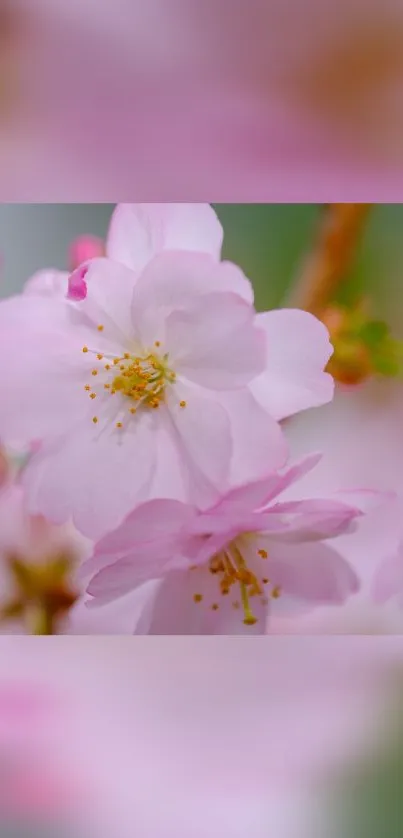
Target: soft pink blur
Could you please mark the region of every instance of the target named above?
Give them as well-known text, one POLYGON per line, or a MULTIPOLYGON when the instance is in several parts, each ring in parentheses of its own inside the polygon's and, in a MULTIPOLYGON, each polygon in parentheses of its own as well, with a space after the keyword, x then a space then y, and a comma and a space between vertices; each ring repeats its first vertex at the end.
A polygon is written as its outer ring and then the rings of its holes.
POLYGON ((2 126, 0 137, 0 182, 4 199, 107 200, 118 194, 120 199, 177 200, 356 201, 399 201, 403 182, 403 63, 401 45, 403 30, 402 0, 344 0, 331 4, 316 0, 284 4, 283 0, 207 0, 202 4, 196 0, 74 0, 67 4, 59 0, 2 0, 2 126))
POLYGON ((372 381, 355 388, 338 389, 333 404, 292 420, 288 427, 288 434, 293 452, 298 455, 316 445, 325 455, 315 471, 298 486, 304 496, 333 490, 341 483, 358 486, 370 486, 379 490, 396 492, 396 499, 370 512, 355 534, 337 539, 337 548, 344 557, 352 563, 361 580, 362 590, 346 604, 337 609, 321 608, 301 619, 291 620, 280 619, 271 623, 271 630, 280 633, 288 632, 305 633, 360 633, 403 634, 403 609, 398 606, 397 598, 381 604, 374 602, 374 584, 381 562, 396 553, 403 536, 402 514, 403 506, 403 436, 402 432, 403 394, 400 382, 384 380, 372 381))
MULTIPOLYGON (((222 838, 264 838, 272 829, 276 838, 312 838, 312 829, 304 829, 305 808, 298 812, 303 795, 319 792, 357 757, 373 749, 386 730, 388 704, 394 680, 402 670, 402 649, 400 638, 307 639, 267 638, 252 643, 231 638, 216 639, 213 645, 202 638, 155 638, 133 643, 130 638, 83 638, 78 642, 61 636, 40 644, 31 638, 3 638, 0 644, 0 682, 8 697, 13 692, 26 715, 27 745, 23 750, 15 744, 13 755, 30 767, 29 753, 41 754, 37 766, 38 776, 53 765, 53 774, 69 794, 71 812, 80 825, 86 824, 86 835, 152 838, 201 838, 218 835, 222 838), (45 727, 32 711, 32 696, 42 696, 48 715, 45 727)), ((66 812, 61 803, 58 809, 61 823, 66 812)))

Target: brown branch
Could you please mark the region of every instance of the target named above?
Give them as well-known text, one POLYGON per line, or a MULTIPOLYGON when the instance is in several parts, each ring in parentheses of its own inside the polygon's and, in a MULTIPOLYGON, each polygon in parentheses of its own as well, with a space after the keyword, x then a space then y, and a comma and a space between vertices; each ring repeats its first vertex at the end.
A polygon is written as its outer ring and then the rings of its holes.
POLYGON ((312 252, 304 264, 292 296, 291 304, 296 307, 304 309, 320 317, 333 298, 338 287, 344 281, 352 260, 362 227, 372 205, 368 204, 346 203, 324 205, 322 219, 319 229, 316 243, 312 252))

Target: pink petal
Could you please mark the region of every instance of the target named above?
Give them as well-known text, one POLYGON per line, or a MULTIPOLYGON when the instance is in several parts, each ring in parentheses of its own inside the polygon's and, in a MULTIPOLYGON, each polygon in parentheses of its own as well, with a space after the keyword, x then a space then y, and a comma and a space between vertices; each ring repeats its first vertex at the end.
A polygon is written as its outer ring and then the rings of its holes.
POLYGON ((278 503, 272 506, 266 517, 273 524, 277 515, 283 524, 285 516, 287 523, 287 528, 281 537, 282 540, 288 541, 315 540, 325 538, 335 537, 346 532, 350 531, 352 523, 362 516, 362 512, 358 509, 339 502, 325 499, 311 499, 307 500, 278 503))
MULTIPOLYGON (((178 571, 170 573, 164 580, 156 594, 152 615, 147 633, 154 635, 227 635, 231 634, 252 635, 265 633, 267 607, 257 599, 255 613, 257 621, 252 627, 243 624, 243 610, 233 608, 232 597, 220 596, 217 581, 212 583, 212 577, 205 568, 198 571, 178 571), (204 596, 201 602, 195 603, 193 597, 196 592, 204 596), (218 610, 211 609, 213 604, 218 604, 218 610)), ((135 634, 141 633, 137 627, 135 634)))
POLYGON ((155 340, 164 341, 164 326, 166 318, 172 311, 185 309, 203 294, 232 292, 242 297, 249 303, 253 303, 253 288, 240 269, 230 263, 225 262, 219 263, 207 254, 188 253, 183 252, 165 252, 158 255, 149 263, 137 281, 133 297, 132 310, 133 323, 136 333, 140 334, 145 345, 152 345, 155 340))
POLYGON ((103 537, 95 546, 93 559, 85 564, 95 571, 97 561, 102 561, 106 558, 111 561, 115 558, 134 553, 144 551, 148 545, 153 549, 166 550, 165 545, 167 541, 173 537, 179 538, 184 529, 196 516, 196 511, 193 507, 176 500, 165 499, 161 500, 157 499, 140 505, 129 514, 124 521, 117 529, 103 537))
POLYGON ((249 482, 284 466, 288 453, 288 446, 284 435, 280 427, 261 407, 248 389, 220 393, 220 402, 227 412, 230 419, 233 450, 229 485, 233 486, 249 482))
POLYGON ((209 204, 187 203, 146 203, 144 204, 119 204, 114 211, 110 224, 107 242, 107 253, 110 258, 125 264, 138 274, 155 255, 164 250, 207 252, 216 259, 220 258, 223 235, 222 227, 213 209, 209 204))
POLYGON ((45 296, 55 296, 63 299, 66 295, 69 273, 57 270, 44 270, 37 272, 24 284, 23 294, 37 294, 45 296))
POLYGON ((6 440, 17 440, 23 443, 49 436, 56 436, 75 424, 86 409, 84 386, 88 378, 88 367, 83 359, 81 349, 88 335, 84 329, 73 331, 71 320, 73 308, 63 300, 31 294, 8 299, 0 303, 0 354, 7 362, 2 364, 0 375, 0 387, 3 394, 0 411, 0 436, 6 440))
POLYGON ((381 563, 375 575, 373 583, 373 598, 375 602, 382 604, 393 597, 397 597, 403 603, 403 544, 400 544, 398 550, 381 563))
POLYGON ((149 551, 147 555, 141 554, 137 555, 135 550, 131 555, 120 559, 104 567, 92 577, 87 589, 87 593, 94 598, 94 605, 98 599, 100 604, 105 604, 123 596, 136 589, 146 582, 158 579, 169 573, 170 568, 184 568, 187 573, 188 563, 182 559, 175 560, 172 556, 170 546, 157 542, 153 552, 149 551))
POLYGON ((87 291, 86 275, 88 272, 88 267, 85 265, 81 265, 70 275, 68 280, 67 299, 74 301, 81 301, 87 297, 87 291))
POLYGON ((334 499, 343 503, 353 506, 363 514, 370 512, 385 504, 395 500, 397 496, 395 492, 380 491, 369 489, 355 489, 347 490, 343 489, 334 493, 334 499))
POLYGON ((354 571, 346 561, 333 549, 326 545, 316 542, 292 544, 279 543, 270 538, 268 569, 272 583, 280 586, 284 594, 294 598, 317 604, 332 603, 342 603, 352 594, 356 593, 359 587, 359 581, 354 571))
POLYGON ((232 293, 214 293, 201 296, 191 305, 184 310, 172 312, 167 319, 165 341, 173 367, 177 373, 194 382, 208 388, 228 390, 243 386, 262 371, 266 358, 264 333, 255 326, 255 310, 239 296, 232 293))
POLYGON ((258 324, 266 331, 268 357, 266 370, 252 385, 252 392, 270 414, 279 420, 311 407, 319 406, 332 400, 334 387, 332 377, 324 369, 333 351, 327 330, 323 324, 309 313, 303 311, 282 309, 267 312, 258 316, 258 324))
POLYGON ((217 509, 224 511, 233 509, 235 514, 240 510, 248 510, 263 509, 279 494, 314 468, 321 458, 321 454, 312 454, 280 473, 276 471, 257 481, 249 482, 230 490, 218 504, 217 509))
POLYGON ((131 308, 134 284, 136 279, 135 274, 126 267, 109 259, 94 259, 85 266, 81 266, 71 277, 77 277, 74 287, 75 292, 74 299, 82 299, 77 308, 93 323, 94 327, 99 325, 103 326, 102 336, 118 343, 121 347, 133 341, 133 327, 131 317, 131 308), (85 273, 86 294, 82 293, 82 278, 81 273, 84 267, 85 273))
POLYGON ((29 462, 23 474, 23 481, 27 494, 27 499, 31 512, 44 515, 58 524, 70 518, 81 532, 93 538, 98 538, 119 525, 138 502, 147 499, 155 467, 155 440, 154 415, 140 413, 135 422, 131 422, 127 429, 117 430, 112 422, 101 422, 95 427, 88 415, 77 431, 50 444, 44 444, 39 452, 29 462))
POLYGON ((81 598, 75 606, 70 610, 65 633, 71 635, 92 635, 96 634, 113 635, 133 634, 136 624, 140 618, 145 607, 148 593, 145 589, 149 588, 145 584, 142 588, 103 606, 97 603, 98 607, 87 607, 94 602, 81 598))
POLYGON ((189 501, 202 506, 207 506, 214 502, 228 479, 232 452, 231 430, 229 418, 223 407, 200 388, 187 386, 178 382, 168 393, 166 399, 172 423, 172 429, 176 437, 178 450, 188 477, 189 501), (185 406, 181 407, 181 401, 185 406))

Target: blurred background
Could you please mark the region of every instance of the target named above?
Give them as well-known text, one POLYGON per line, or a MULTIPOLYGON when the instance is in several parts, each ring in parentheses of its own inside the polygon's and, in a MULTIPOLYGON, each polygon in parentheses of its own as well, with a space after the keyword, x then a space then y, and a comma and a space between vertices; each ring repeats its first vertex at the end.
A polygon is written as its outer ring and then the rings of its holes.
POLYGON ((400 201, 403 187, 403 62, 402 58, 403 8, 401 0, 343 0, 331 5, 320 0, 205 0, 202 10, 198 0, 85 0, 0 0, 0 186, 5 200, 132 200, 135 195, 140 200, 305 201, 400 201))
POLYGON ((394 638, 258 638, 251 644, 247 638, 145 638, 67 638, 48 639, 9 637, 0 641, 0 835, 4 838, 128 838, 246 838, 356 838, 400 837, 403 723, 401 713, 403 662, 401 641, 394 638))

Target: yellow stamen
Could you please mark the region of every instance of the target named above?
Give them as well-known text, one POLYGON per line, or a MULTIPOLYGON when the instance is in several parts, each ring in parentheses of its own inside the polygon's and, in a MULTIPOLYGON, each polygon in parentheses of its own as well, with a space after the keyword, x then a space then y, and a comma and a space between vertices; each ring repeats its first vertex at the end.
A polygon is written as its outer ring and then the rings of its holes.
POLYGON ((91 393, 90 396, 91 399, 95 399, 96 397, 96 393, 91 393))
POLYGON ((92 375, 95 376, 99 373, 98 372, 95 368, 93 371, 92 369, 92 375))
POLYGON ((117 422, 116 424, 116 428, 121 428, 123 427, 123 423, 121 422, 117 422))
POLYGON ((201 594, 194 594, 193 599, 195 603, 197 603, 201 602, 203 598, 201 594))
POLYGON ((87 346, 85 346, 82 348, 82 352, 84 353, 88 353, 88 351, 89 351, 87 346))
POLYGON ((95 415, 92 420, 94 424, 98 423, 98 419, 95 415))
POLYGON ((97 359, 100 360, 102 360, 104 356, 103 355, 102 353, 98 353, 97 355, 97 359))
POLYGON ((252 625, 256 624, 257 620, 251 612, 249 602, 247 589, 244 583, 241 581, 240 586, 243 607, 245 616, 243 621, 245 625, 252 625))
POLYGON ((185 400, 181 400, 180 403, 179 402, 181 408, 185 408, 187 405, 187 404, 185 400))
POLYGON ((104 326, 101 324, 97 326, 98 331, 101 332, 104 330, 104 326))
POLYGON ((87 391, 90 391, 91 388, 90 385, 85 385, 84 389, 87 391))
POLYGON ((263 559, 267 559, 268 558, 268 554, 266 550, 262 549, 260 549, 257 551, 259 556, 263 559))

